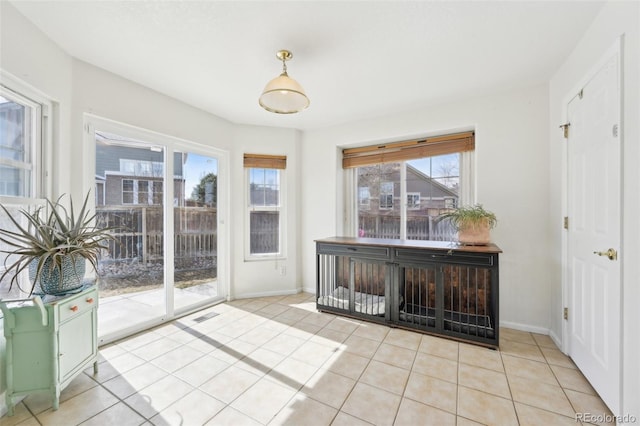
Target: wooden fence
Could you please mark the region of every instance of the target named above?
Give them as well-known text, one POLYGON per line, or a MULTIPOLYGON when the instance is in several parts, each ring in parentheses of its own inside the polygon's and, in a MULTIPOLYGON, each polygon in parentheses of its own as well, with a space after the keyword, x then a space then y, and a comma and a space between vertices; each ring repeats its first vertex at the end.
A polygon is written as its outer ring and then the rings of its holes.
MULTIPOLYGON (((129 262, 135 259, 137 262, 147 264, 160 262, 164 256, 163 233, 163 208, 159 206, 101 206, 96 209, 97 221, 100 226, 112 226, 118 228, 113 234, 116 241, 109 241, 108 250, 102 252, 100 262, 129 262)), ((174 249, 175 265, 177 270, 197 269, 199 264, 208 263, 206 259, 215 259, 217 255, 217 213, 215 208, 199 207, 174 207, 174 249)))
MULTIPOLYGON (((407 217, 407 239, 412 240, 422 240, 451 241, 455 240, 456 234, 456 230, 448 220, 439 221, 432 216, 407 217)), ((389 216, 364 214, 361 212, 358 217, 359 229, 359 235, 364 237, 373 238, 400 239, 400 216, 389 216)))

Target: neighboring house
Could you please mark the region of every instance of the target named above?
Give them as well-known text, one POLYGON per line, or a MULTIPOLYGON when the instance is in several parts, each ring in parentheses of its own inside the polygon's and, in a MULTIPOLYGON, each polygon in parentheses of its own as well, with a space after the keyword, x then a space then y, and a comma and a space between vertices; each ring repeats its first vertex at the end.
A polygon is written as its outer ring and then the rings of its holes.
MULTIPOLYGON (((432 178, 407 163, 407 216, 412 217, 437 216, 444 210, 457 207, 458 201, 458 188, 457 177, 448 178, 450 187, 438 181, 443 179, 432 178)), ((400 171, 398 167, 393 167, 381 178, 372 179, 367 185, 362 185, 362 179, 358 188, 359 213, 373 215, 400 216, 400 171)))
MULTIPOLYGON (((96 205, 118 206, 125 205, 161 205, 164 191, 164 152, 147 147, 135 148, 121 145, 124 143, 130 144, 132 140, 105 133, 96 133, 96 170, 95 183, 96 205)), ((175 152, 173 156, 174 162, 174 205, 178 206, 184 203, 185 195, 185 180, 183 176, 183 166, 187 157, 186 153, 175 152)))

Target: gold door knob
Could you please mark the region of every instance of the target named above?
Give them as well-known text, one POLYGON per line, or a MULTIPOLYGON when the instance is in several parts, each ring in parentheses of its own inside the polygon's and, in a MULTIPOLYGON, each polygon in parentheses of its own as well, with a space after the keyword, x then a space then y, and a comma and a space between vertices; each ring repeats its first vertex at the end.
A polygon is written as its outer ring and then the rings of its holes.
POLYGON ((593 253, 599 256, 606 256, 611 260, 617 260, 617 252, 614 248, 610 248, 606 251, 594 251, 593 253))

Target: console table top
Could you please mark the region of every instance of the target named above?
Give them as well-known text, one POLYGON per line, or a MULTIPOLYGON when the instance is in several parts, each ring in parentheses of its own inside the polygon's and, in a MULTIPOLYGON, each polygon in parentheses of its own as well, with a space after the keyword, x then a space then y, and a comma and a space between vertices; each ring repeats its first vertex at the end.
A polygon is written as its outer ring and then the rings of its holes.
POLYGON ((368 238, 348 237, 334 236, 315 240, 316 242, 321 243, 352 245, 381 246, 399 248, 409 248, 428 249, 450 251, 448 250, 482 253, 502 253, 502 250, 496 245, 492 243, 483 246, 477 245, 462 245, 456 242, 421 240, 382 239, 378 238, 368 238))

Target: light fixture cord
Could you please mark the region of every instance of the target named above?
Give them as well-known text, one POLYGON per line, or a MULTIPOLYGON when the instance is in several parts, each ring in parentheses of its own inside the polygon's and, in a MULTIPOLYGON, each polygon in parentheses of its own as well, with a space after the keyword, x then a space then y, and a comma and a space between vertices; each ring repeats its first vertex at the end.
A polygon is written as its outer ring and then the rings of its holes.
POLYGON ((282 60, 283 66, 283 74, 287 74, 286 58, 283 56, 282 60))

